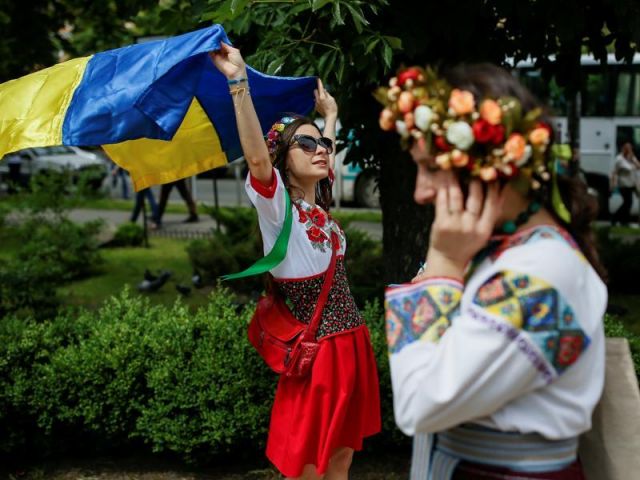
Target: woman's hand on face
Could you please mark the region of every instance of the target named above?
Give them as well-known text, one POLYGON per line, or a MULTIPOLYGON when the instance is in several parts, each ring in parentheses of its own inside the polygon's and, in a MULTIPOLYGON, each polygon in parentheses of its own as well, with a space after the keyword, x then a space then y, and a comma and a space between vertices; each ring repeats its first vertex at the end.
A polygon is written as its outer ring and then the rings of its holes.
POLYGON ((426 147, 424 141, 413 141, 409 150, 409 154, 410 153, 415 163, 418 164, 428 165, 433 161, 433 156, 429 152, 426 147))
POLYGON ((448 276, 462 279, 467 264, 487 243, 494 229, 501 207, 502 202, 498 182, 489 183, 485 196, 480 180, 474 180, 470 183, 468 196, 465 202, 457 179, 452 174, 449 182, 438 190, 436 198, 436 215, 431 229, 430 244, 427 256, 427 263, 424 276, 448 276))
POLYGON ((318 77, 317 85, 317 89, 314 90, 315 104, 316 111, 324 118, 331 117, 337 117, 338 113, 338 106, 335 100, 331 94, 325 90, 322 81, 318 77))
POLYGON ((214 64, 223 75, 228 79, 234 79, 242 77, 246 77, 246 66, 239 49, 233 47, 221 41, 220 46, 221 46, 220 50, 210 52, 209 55, 214 64))

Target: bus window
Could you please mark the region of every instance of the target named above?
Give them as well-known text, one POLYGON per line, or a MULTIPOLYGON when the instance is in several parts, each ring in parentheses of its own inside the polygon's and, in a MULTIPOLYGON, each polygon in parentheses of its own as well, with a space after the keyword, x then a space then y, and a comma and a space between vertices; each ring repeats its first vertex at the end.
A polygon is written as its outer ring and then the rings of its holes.
POLYGON ((617 88, 615 102, 615 116, 640 116, 640 73, 621 72, 618 76, 617 88))
POLYGON ((554 77, 549 81, 544 80, 539 70, 529 69, 520 71, 519 80, 539 99, 550 106, 554 115, 563 116, 567 116, 567 101, 564 89, 557 84, 554 77))
POLYGON ((612 116, 612 99, 610 93, 610 73, 596 72, 586 72, 583 78, 582 113, 583 116, 612 116))

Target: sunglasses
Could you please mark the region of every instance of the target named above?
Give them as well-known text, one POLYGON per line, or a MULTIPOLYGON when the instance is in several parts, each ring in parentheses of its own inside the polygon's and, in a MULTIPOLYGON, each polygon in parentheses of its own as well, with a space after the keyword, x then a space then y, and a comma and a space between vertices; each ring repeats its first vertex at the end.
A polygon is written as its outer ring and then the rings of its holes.
POLYGON ((302 134, 297 134, 292 137, 291 144, 297 143, 303 151, 308 153, 312 153, 316 151, 318 145, 324 148, 329 155, 333 152, 333 143, 331 139, 324 137, 316 138, 310 135, 302 134))

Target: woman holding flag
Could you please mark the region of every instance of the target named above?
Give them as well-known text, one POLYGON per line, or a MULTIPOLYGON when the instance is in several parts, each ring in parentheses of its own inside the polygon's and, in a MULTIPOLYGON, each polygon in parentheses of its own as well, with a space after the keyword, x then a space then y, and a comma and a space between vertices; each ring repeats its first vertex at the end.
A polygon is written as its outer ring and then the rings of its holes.
POLYGON ((243 152, 250 171, 246 183, 246 191, 257 210, 265 252, 272 248, 284 226, 286 215, 286 193, 291 199, 292 226, 285 259, 270 270, 274 288, 290 302, 294 315, 302 322, 309 323, 319 301, 328 265, 333 265, 335 270, 321 314, 317 335, 319 348, 309 375, 302 377, 281 376, 273 406, 266 452, 269 459, 286 478, 319 479, 347 479, 354 451, 362 448, 363 439, 380 431, 380 412, 377 370, 368 332, 349 289, 344 264, 346 241, 343 231, 329 213, 334 161, 335 128, 338 110, 336 102, 319 81, 315 96, 316 109, 325 119, 323 132, 309 119, 297 116, 284 116, 271 127, 265 139, 251 98, 245 63, 238 49, 221 42, 221 49, 211 54, 212 61, 228 80, 243 152))

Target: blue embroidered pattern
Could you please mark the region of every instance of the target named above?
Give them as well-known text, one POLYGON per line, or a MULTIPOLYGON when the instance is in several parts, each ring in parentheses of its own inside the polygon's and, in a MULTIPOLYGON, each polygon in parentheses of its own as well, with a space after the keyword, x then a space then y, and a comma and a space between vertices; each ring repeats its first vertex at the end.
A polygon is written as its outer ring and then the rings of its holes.
POLYGON ((513 326, 527 333, 543 353, 546 359, 559 375, 575 362, 590 343, 590 339, 581 328, 572 309, 557 291, 551 285, 536 277, 506 270, 495 274, 480 287, 474 296, 473 303, 481 307, 487 312, 501 318, 513 326))
POLYGON ((385 303, 387 338, 390 354, 397 353, 406 346, 418 340, 437 343, 451 324, 451 319, 458 314, 462 290, 461 285, 455 282, 444 279, 429 280, 415 284, 405 285, 387 290, 385 303))

